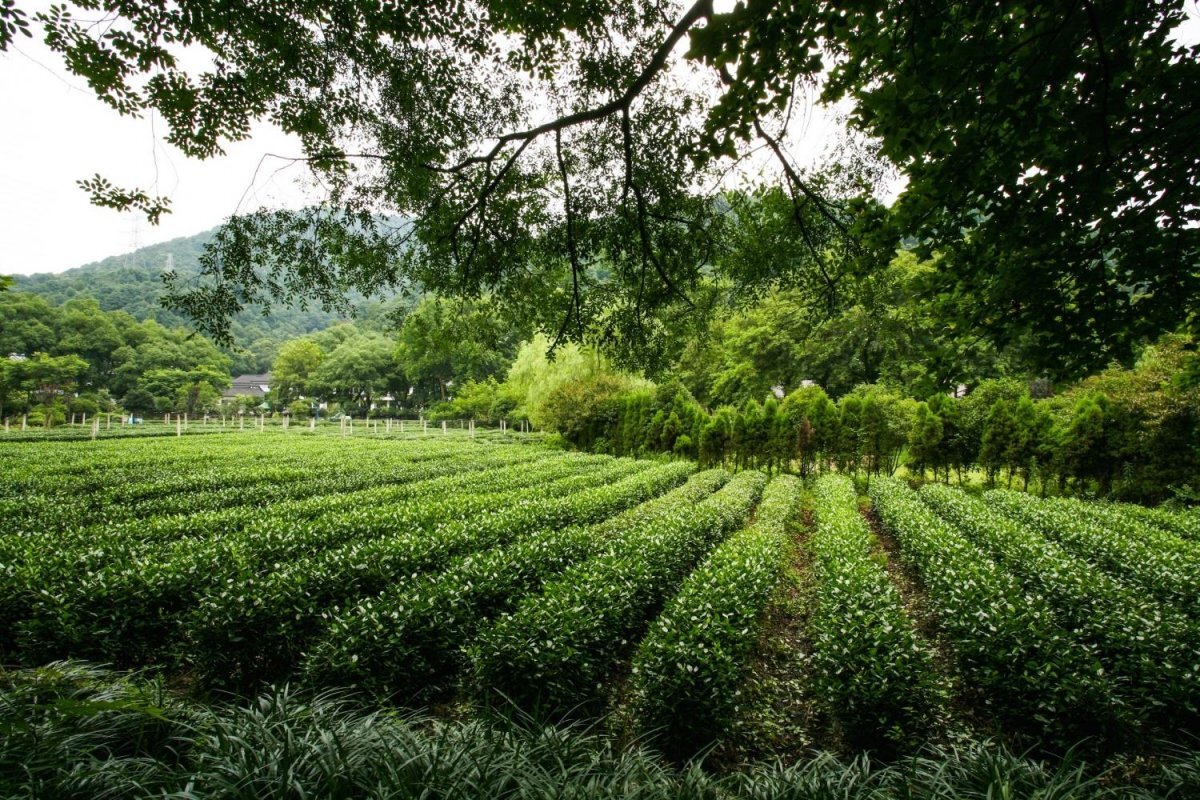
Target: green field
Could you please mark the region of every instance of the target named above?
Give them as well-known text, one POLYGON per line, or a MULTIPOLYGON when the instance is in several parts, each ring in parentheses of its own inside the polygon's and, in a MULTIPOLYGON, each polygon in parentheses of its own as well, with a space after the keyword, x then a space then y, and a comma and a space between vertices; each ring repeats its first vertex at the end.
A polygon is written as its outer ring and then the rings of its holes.
MULTIPOLYGON (((1129 780, 1194 788, 1195 772, 1158 770, 1200 727, 1200 534, 1194 515, 995 491, 979 496, 935 484, 916 491, 893 479, 876 479, 862 497, 850 477, 829 474, 806 483, 793 476, 697 469, 688 461, 647 461, 558 451, 519 435, 317 433, 269 430, 221 435, 0 444, 0 650, 6 731, 31 730, 84 709, 89 720, 142 711, 148 685, 168 694, 153 706, 209 714, 287 682, 284 699, 336 690, 354 712, 417 708, 468 727, 503 717, 597 725, 607 744, 634 740, 666 755, 659 790, 678 790, 672 766, 704 752, 718 774, 739 761, 772 757, 793 761, 817 748, 851 758, 867 750, 884 761, 985 739, 1055 760, 1077 743, 1096 770, 1116 762, 1129 780), (67 659, 141 671, 133 681, 76 667, 36 668, 67 659)), ((46 765, 46 796, 71 796, 68 760, 46 765)), ((0 767, 13 768, 29 742, 16 734, 0 750, 0 767)), ((92 763, 130 755, 110 745, 72 756, 92 763)), ((610 759, 633 758, 619 746, 610 759)))

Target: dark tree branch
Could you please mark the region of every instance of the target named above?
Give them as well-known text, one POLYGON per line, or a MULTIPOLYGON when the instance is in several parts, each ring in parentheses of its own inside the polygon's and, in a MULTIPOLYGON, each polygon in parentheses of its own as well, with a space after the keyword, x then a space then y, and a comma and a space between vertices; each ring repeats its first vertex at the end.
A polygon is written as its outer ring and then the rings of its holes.
POLYGON ((698 21, 711 18, 713 11, 713 0, 698 0, 677 23, 654 53, 646 66, 629 87, 620 96, 605 104, 563 116, 538 126, 522 131, 513 132, 500 136, 491 150, 486 154, 469 157, 449 167, 425 165, 429 169, 441 172, 458 173, 470 166, 494 160, 508 144, 515 142, 528 143, 547 133, 558 131, 581 124, 598 121, 620 112, 627 112, 635 98, 643 92, 663 68, 675 46, 698 21))
POLYGON ((632 192, 635 199, 636 212, 635 217, 638 229, 643 263, 643 285, 646 262, 650 264, 670 291, 681 299, 690 307, 694 307, 692 300, 677 287, 666 271, 653 249, 647 223, 648 211, 643 189, 633 176, 633 150, 631 126, 628 111, 624 110, 622 117, 622 130, 625 166, 625 184, 632 192))
MULTIPOLYGON (((836 228, 844 236, 848 236, 848 228, 832 211, 829 203, 803 180, 783 151, 776 137, 771 136, 762 125, 759 119, 755 118, 753 123, 756 134, 767 144, 783 168, 794 198, 797 190, 808 200, 812 202, 820 214, 836 228)), ((735 80, 723 64, 717 71, 724 85, 732 85, 735 80)))
POLYGON ((1102 167, 1104 171, 1108 169, 1110 158, 1108 136, 1108 126, 1109 96, 1112 80, 1111 68, 1098 17, 1094 7, 1090 0, 1084 0, 1083 4, 1086 11, 1090 26, 1096 41, 1102 77, 1100 124, 1102 167))
POLYGON ((562 150, 562 130, 555 130, 555 147, 558 166, 563 189, 567 248, 571 267, 572 279, 572 305, 555 340, 555 346, 564 335, 572 316, 576 317, 577 335, 582 339, 582 310, 579 285, 580 263, 576 238, 574 228, 573 211, 568 171, 562 150))
POLYGON ((831 210, 830 204, 817 192, 810 187, 800 176, 784 153, 776 138, 767 133, 760 122, 756 118, 754 125, 756 132, 767 144, 781 164, 790 185, 800 192, 808 200, 812 202, 820 214, 844 235, 848 235, 848 228, 831 210))

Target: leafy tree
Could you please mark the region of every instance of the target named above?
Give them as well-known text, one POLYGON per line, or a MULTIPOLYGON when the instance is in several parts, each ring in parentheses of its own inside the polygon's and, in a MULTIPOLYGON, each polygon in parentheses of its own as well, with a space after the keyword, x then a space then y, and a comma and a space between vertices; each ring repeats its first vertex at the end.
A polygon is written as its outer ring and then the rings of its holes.
POLYGON ((1006 456, 1011 474, 1018 471, 1022 478, 1022 489, 1027 490, 1031 475, 1038 470, 1044 473, 1055 450, 1053 423, 1049 410, 1044 403, 1036 403, 1026 394, 1019 399, 1013 411, 1014 436, 1009 445, 1006 456))
POLYGON ((936 473, 939 463, 940 447, 944 434, 941 418, 933 412, 927 403, 918 403, 915 415, 908 437, 908 457, 918 474, 923 477, 927 469, 932 467, 936 473))
POLYGON ((127 395, 127 401, 131 399, 139 411, 173 412, 184 413, 194 416, 214 410, 219 402, 221 390, 228 387, 231 382, 228 373, 207 365, 201 365, 190 369, 152 369, 143 374, 138 382, 134 393, 127 395), (152 408, 148 407, 145 401, 146 395, 154 399, 152 408))
POLYGON ((123 407, 136 416, 147 416, 157 412, 158 406, 155 396, 146 389, 136 386, 121 399, 123 407))
POLYGON ((978 450, 978 442, 970 440, 967 432, 962 426, 963 403, 944 394, 935 394, 926 402, 931 414, 936 417, 941 428, 941 436, 934 449, 931 465, 936 473, 940 467, 945 481, 949 482, 951 469, 956 470, 961 483, 964 470, 972 463, 978 450))
POLYGON ((961 456, 963 464, 984 463, 980 453, 989 418, 997 401, 1002 400, 1011 406, 1025 393, 1025 387, 1021 381, 1008 378, 993 378, 981 382, 959 401, 958 423, 960 428, 961 456))
POLYGON ((1175 378, 1185 371, 1192 356, 1190 338, 1170 336, 1145 349, 1132 369, 1114 366, 1081 382, 1052 401, 1059 427, 1065 432, 1060 464, 1066 472, 1084 483, 1096 481, 1097 488, 1126 500, 1158 502, 1171 496, 1186 485, 1195 485, 1200 466, 1200 387, 1190 386, 1175 378), (1089 396, 1093 396, 1101 408, 1082 410, 1089 396))
MULTIPOLYGON (((762 144, 777 157, 805 257, 781 259, 776 272, 730 269, 732 279, 761 290, 769 277, 819 274, 827 229, 850 242, 849 252, 875 259, 904 236, 944 255, 930 292, 961 311, 960 327, 1033 342, 1028 354, 1056 370, 1072 371, 1130 355, 1142 338, 1177 326, 1179 307, 1198 307, 1200 279, 1193 270, 1200 236, 1195 121, 1200 50, 1172 38, 1185 13, 1179 4, 1126 0, 1070 6, 1021 0, 997 5, 897 0, 739 4, 719 14, 710 0, 687 4, 484 1, 468 4, 401 4, 394 14, 349 1, 241 4, 193 12, 135 0, 55 7, 35 17, 48 42, 103 100, 124 115, 152 111, 165 121, 169 140, 191 156, 210 158, 264 117, 302 139, 303 163, 329 192, 328 203, 296 212, 260 212, 230 220, 204 257, 205 283, 171 301, 225 341, 231 315, 252 303, 302 297, 335 304, 349 284, 368 291, 414 279, 436 291, 475 295, 489 290, 524 308, 531 323, 567 337, 604 336, 607 346, 650 362, 661 356, 660 340, 691 305, 720 239, 723 216, 701 189, 733 160, 762 144), (808 175, 789 160, 774 131, 814 84, 825 101, 846 103, 853 127, 878 141, 881 153, 909 179, 892 215, 863 197, 868 178, 850 162, 847 178, 808 175), (207 48, 210 66, 189 72, 177 53, 186 46, 207 48), (405 214, 404 224, 380 224, 378 208, 405 214), (91 26, 96 11, 114 14, 116 26, 91 26), (523 89, 550 100, 546 103, 529 103, 523 89)), ((170 209, 166 199, 96 177, 82 183, 97 204, 142 210, 153 221, 170 209)))
POLYGON ((89 368, 84 382, 97 386, 107 386, 117 363, 115 353, 124 343, 121 333, 111 317, 103 311, 95 300, 71 300, 61 308, 53 351, 62 354, 72 353, 78 355, 88 362, 89 368))
POLYGON ((22 385, 29 394, 32 399, 44 404, 49 404, 73 389, 87 369, 88 365, 84 360, 74 355, 68 355, 56 357, 43 353, 38 353, 24 361, 16 362, 22 385))
POLYGON ((87 362, 75 355, 54 356, 40 352, 27 359, 7 363, 7 380, 25 394, 24 407, 31 410, 35 403, 39 404, 42 415, 38 420, 48 426, 59 419, 66 408, 66 403, 88 368, 87 362))
POLYGON ((56 329, 59 324, 59 312, 44 300, 23 292, 0 292, 0 354, 6 357, 12 354, 29 356, 36 352, 50 352, 56 340, 56 329))
POLYGON ((288 404, 301 395, 310 394, 309 385, 322 362, 324 354, 319 346, 310 339, 298 339, 287 342, 281 346, 271 366, 272 388, 282 404, 288 404))
MULTIPOLYGON (((595 348, 584 348, 571 344, 560 347, 554 354, 553 361, 546 356, 551 342, 544 336, 538 335, 521 346, 508 371, 505 381, 506 392, 516 399, 522 415, 538 428, 550 428, 553 413, 548 406, 549 400, 559 387, 569 383, 613 385, 616 380, 627 390, 645 387, 645 382, 617 372, 595 348)), ((658 447, 657 441, 661 434, 662 419, 654 431, 651 426, 644 427, 634 437, 651 452, 658 447)))
POLYGON ((451 383, 483 379, 502 371, 515 355, 521 332, 507 323, 497 312, 495 305, 489 301, 452 301, 437 297, 428 297, 403 319, 399 332, 398 359, 406 375, 420 388, 435 386, 439 400, 446 400, 451 383))
POLYGON ((403 374, 395 358, 395 346, 388 338, 377 334, 360 334, 344 341, 326 357, 310 378, 310 387, 316 393, 361 406, 363 412, 369 411, 374 398, 390 390, 395 390, 404 383, 403 374))
POLYGON ((862 445, 867 468, 872 475, 884 474, 891 475, 897 467, 911 427, 912 403, 889 389, 879 386, 860 386, 853 393, 862 398, 858 419, 859 431, 858 437, 862 445))
MULTIPOLYGON (((998 398, 987 415, 980 444, 978 460, 986 472, 989 485, 994 485, 997 476, 1004 467, 1010 465, 1010 455, 1013 442, 1017 439, 1018 433, 1017 425, 1013 415, 1013 403, 1004 398, 998 398)), ((1012 475, 1010 470, 1009 480, 1010 484, 1012 475)))
POLYGON ((507 400, 505 389, 492 375, 482 381, 468 380, 458 388, 452 400, 435 406, 429 417, 433 419, 470 419, 480 422, 498 422, 507 415, 505 413, 511 405, 507 400))
POLYGON ((341 322, 319 331, 307 337, 317 344, 325 354, 330 353, 347 340, 363 334, 367 332, 351 322, 341 322))
POLYGON ((287 405, 287 412, 293 421, 303 421, 308 420, 312 413, 312 407, 309 401, 301 399, 296 399, 287 405))
POLYGON ((210 341, 202 337, 192 336, 182 329, 169 329, 152 320, 128 327, 124 333, 126 345, 114 352, 114 367, 108 387, 117 395, 126 395, 135 387, 144 375, 153 370, 181 370, 185 372, 202 367, 209 367, 228 376, 231 360, 210 341))
MULTIPOLYGON (((540 402, 538 416, 541 425, 558 432, 572 445, 590 450, 599 442, 606 442, 601 450, 612 449, 607 438, 618 423, 620 408, 616 400, 629 384, 620 377, 603 371, 597 371, 577 380, 559 382, 540 402)), ((674 443, 673 437, 667 445, 668 438, 664 429, 662 444, 658 448, 669 452, 674 443)))
POLYGON ((654 399, 652 393, 643 388, 628 392, 623 403, 619 453, 630 455, 642 455, 646 449, 646 432, 654 399))
POLYGON ((16 365, 18 363, 0 355, 0 419, 4 418, 6 409, 10 407, 15 400, 20 403, 19 393, 20 384, 19 371, 16 365))

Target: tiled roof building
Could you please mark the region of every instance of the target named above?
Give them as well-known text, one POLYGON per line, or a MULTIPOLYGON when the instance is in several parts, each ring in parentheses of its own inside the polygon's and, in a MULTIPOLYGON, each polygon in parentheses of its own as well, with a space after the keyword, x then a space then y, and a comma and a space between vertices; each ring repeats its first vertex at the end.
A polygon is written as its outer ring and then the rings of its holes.
POLYGON ((270 388, 271 376, 268 372, 267 374, 257 374, 243 375, 233 378, 230 387, 223 392, 223 397, 228 398, 243 396, 248 396, 256 398, 264 398, 270 388))

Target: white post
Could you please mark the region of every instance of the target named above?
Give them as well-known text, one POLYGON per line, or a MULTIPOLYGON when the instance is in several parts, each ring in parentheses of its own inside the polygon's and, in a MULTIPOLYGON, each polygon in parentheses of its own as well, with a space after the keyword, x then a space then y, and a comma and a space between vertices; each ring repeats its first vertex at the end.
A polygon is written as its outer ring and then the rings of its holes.
POLYGON ((106 430, 111 429, 111 412, 106 413, 106 430))
POLYGON ((99 421, 98 417, 93 419, 93 423, 91 433, 91 438, 94 442, 97 438, 99 430, 99 421))
POLYGON ((423 435, 427 435, 427 421, 422 418, 422 427, 423 435))
POLYGON ((26 430, 27 420, 27 413, 22 415, 22 419, 21 430, 24 431, 26 430))
POLYGON ((310 417, 310 430, 316 431, 315 430, 315 425, 316 421, 315 417, 310 417))
POLYGON ((9 418, 6 417, 4 420, 4 424, 5 434, 9 433, 9 418))
POLYGON ((442 425, 443 435, 448 434, 447 423, 446 419, 442 421, 442 425))
POLYGON ((400 433, 403 434, 404 432, 404 428, 405 422, 402 418, 399 422, 400 429, 400 433))
POLYGON ((240 430, 244 431, 244 414, 240 414, 242 415, 239 415, 239 430, 240 430))
POLYGON ((86 424, 87 422, 87 415, 85 411, 82 415, 81 425, 82 424, 86 424))

